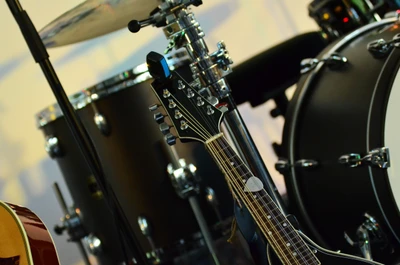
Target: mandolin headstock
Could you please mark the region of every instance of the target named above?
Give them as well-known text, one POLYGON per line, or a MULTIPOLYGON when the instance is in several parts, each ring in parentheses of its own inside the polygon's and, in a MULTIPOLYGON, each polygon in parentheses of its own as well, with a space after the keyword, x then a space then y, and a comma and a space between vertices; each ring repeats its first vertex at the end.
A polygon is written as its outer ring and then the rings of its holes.
MULTIPOLYGON (((177 72, 171 72, 164 57, 158 53, 152 52, 147 55, 147 62, 150 74, 156 79, 152 84, 152 88, 169 118, 171 126, 164 122, 164 114, 159 112, 154 115, 155 120, 160 123, 160 130, 166 135, 167 141, 172 143, 172 136, 169 132, 170 127, 174 127, 178 138, 185 141, 195 141, 206 142, 207 140, 220 133, 220 126, 224 113, 227 109, 223 105, 215 106, 212 104, 202 95, 177 72)), ((150 107, 151 111, 156 111, 160 105, 150 107)))

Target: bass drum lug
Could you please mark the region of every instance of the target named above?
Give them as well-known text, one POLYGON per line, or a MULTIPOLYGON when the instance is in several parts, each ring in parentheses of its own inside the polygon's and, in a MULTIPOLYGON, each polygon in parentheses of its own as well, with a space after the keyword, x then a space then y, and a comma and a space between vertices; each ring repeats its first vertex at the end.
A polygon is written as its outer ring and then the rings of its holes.
POLYGON ((378 148, 371 151, 365 156, 361 158, 361 155, 356 153, 352 153, 344 155, 341 156, 338 161, 341 164, 352 168, 362 166, 371 166, 386 169, 390 167, 390 159, 389 148, 385 147, 381 148, 378 148))
POLYGON ((275 165, 275 169, 282 174, 289 172, 290 168, 294 167, 297 168, 306 168, 308 169, 317 167, 319 165, 318 161, 310 159, 302 159, 297 161, 293 164, 290 164, 288 160, 286 159, 281 159, 276 162, 275 165))

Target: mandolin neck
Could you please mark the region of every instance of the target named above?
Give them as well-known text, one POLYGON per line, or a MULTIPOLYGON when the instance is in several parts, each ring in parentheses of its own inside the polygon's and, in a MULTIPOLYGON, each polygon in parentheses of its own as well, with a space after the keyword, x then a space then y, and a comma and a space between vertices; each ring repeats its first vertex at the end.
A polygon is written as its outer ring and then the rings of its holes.
POLYGON ((316 265, 320 263, 308 246, 293 227, 274 202, 263 187, 261 180, 254 176, 221 133, 213 137, 206 142, 206 146, 209 151, 221 170, 226 176, 233 191, 249 210, 252 216, 265 237, 283 264, 303 264, 316 265))

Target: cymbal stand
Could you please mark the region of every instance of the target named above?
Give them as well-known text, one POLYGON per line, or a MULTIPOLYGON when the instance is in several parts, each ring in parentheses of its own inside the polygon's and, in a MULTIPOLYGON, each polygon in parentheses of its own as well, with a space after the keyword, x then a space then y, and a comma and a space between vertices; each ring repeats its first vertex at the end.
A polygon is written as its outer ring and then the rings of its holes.
POLYGON ((128 27, 131 32, 137 32, 143 27, 150 25, 163 28, 164 33, 170 42, 170 44, 165 52, 167 53, 173 49, 185 47, 192 60, 191 68, 193 73, 193 77, 198 80, 198 91, 208 98, 209 102, 215 105, 221 104, 227 104, 229 110, 225 115, 224 124, 240 156, 246 161, 253 173, 263 181, 266 190, 281 210, 286 214, 286 210, 282 199, 245 124, 232 96, 230 87, 225 78, 232 70, 230 66, 233 63, 223 41, 217 44, 217 51, 210 54, 206 43, 204 39, 205 35, 200 26, 193 13, 188 10, 189 5, 198 6, 202 4, 202 0, 164 0, 157 10, 153 12, 151 17, 145 20, 141 21, 134 20, 129 23, 128 27))
MULTIPOLYGON (((34 25, 26 12, 22 7, 18 0, 5 0, 20 29, 35 62, 39 64, 60 107, 66 120, 67 124, 71 131, 87 163, 106 199, 106 201, 114 216, 121 240, 123 250, 126 244, 134 257, 136 264, 149 264, 141 248, 138 241, 119 205, 112 191, 109 187, 104 177, 99 159, 92 144, 88 135, 69 100, 51 63, 46 49, 34 25)), ((126 254, 124 258, 126 263, 130 263, 126 254)))
POLYGON ((62 210, 63 210, 64 216, 62 219, 63 225, 61 226, 56 225, 54 228, 55 234, 61 235, 66 229, 70 237, 68 241, 76 242, 79 250, 83 258, 85 265, 89 265, 91 264, 85 249, 82 243, 81 239, 86 236, 86 232, 83 227, 80 219, 79 212, 77 209, 70 210, 67 205, 59 187, 57 183, 53 183, 53 190, 59 203, 62 210))
POLYGON ((165 150, 167 154, 169 163, 167 168, 172 184, 175 189, 178 196, 184 199, 188 199, 193 212, 195 216, 200 229, 207 247, 212 257, 213 261, 215 265, 220 265, 220 263, 217 256, 217 252, 212 237, 211 233, 200 207, 197 196, 200 191, 199 183, 200 179, 196 174, 196 167, 192 164, 187 165, 184 159, 180 159, 178 155, 174 146, 168 146, 165 143, 165 150))

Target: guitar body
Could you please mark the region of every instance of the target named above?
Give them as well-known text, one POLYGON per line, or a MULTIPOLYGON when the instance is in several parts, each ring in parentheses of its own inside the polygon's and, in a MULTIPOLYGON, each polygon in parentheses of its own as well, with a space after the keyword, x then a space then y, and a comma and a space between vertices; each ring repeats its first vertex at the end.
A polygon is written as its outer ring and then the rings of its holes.
MULTIPOLYGON (((305 235, 299 231, 299 233, 303 239, 309 247, 315 254, 321 265, 383 265, 381 263, 350 255, 332 251, 323 248, 318 245, 305 235)), ((268 265, 278 265, 282 264, 276 255, 272 250, 268 244, 267 251, 268 265)))
POLYGON ((59 265, 59 259, 51 236, 45 225, 43 223, 35 214, 28 209, 20 206, 6 203, 0 201, 0 265, 59 265))

